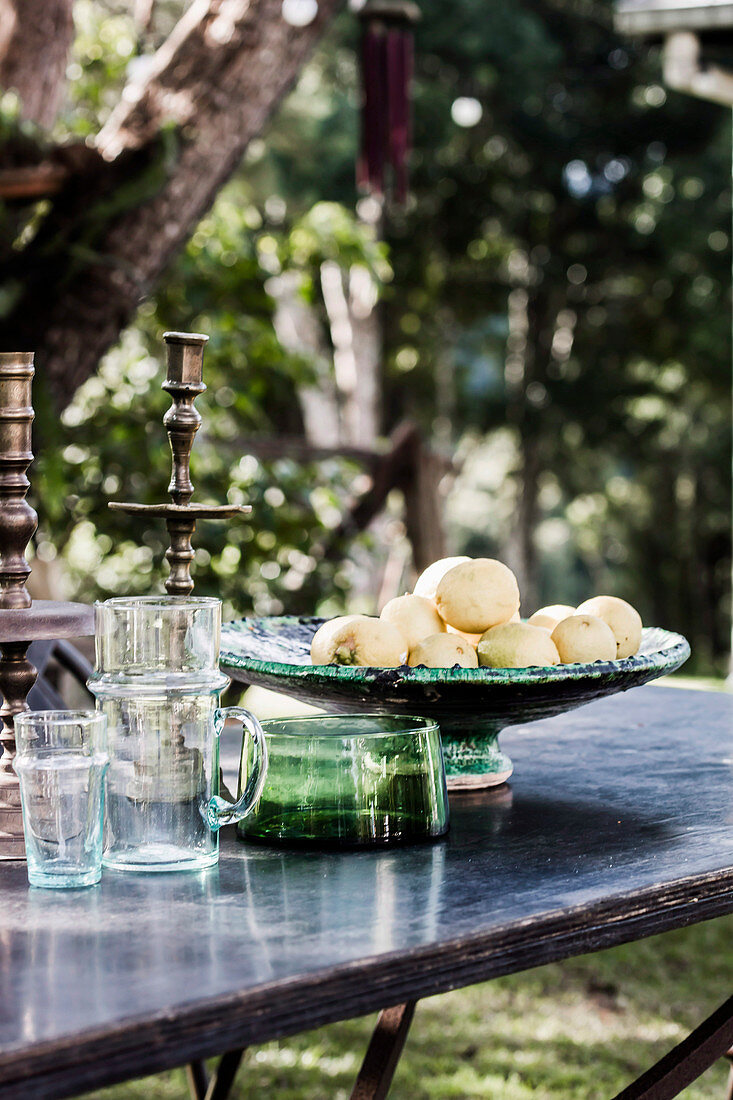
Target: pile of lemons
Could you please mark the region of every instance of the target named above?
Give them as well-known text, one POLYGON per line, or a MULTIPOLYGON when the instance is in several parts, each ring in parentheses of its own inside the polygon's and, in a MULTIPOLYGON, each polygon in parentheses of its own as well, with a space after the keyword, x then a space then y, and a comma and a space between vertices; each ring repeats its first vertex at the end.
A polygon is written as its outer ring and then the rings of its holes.
POLYGON ((575 607, 554 604, 537 610, 525 623, 519 617, 520 595, 516 578, 508 567, 496 559, 457 557, 438 560, 426 569, 418 580, 413 593, 390 599, 378 618, 364 615, 341 616, 323 624, 312 638, 311 658, 314 665, 353 665, 374 667, 423 666, 440 668, 461 667, 512 668, 615 660, 635 655, 641 642, 642 622, 638 613, 628 602, 613 596, 596 596, 575 607))

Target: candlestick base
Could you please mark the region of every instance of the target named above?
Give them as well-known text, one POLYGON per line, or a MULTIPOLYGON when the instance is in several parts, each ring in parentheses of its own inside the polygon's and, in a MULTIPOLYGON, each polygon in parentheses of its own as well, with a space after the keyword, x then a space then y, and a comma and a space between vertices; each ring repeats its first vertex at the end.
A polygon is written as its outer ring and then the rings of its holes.
POLYGON ((27 642, 92 636, 94 632, 94 606, 79 603, 42 600, 36 600, 27 608, 0 609, 0 643, 23 640, 27 642))
POLYGON ((149 505, 145 504, 112 501, 107 505, 111 510, 124 512, 131 515, 146 515, 151 518, 176 519, 189 517, 195 521, 199 519, 223 520, 237 516, 251 513, 252 509, 250 505, 220 505, 190 504, 178 505, 169 503, 153 504, 149 505))
POLYGON ((231 505, 211 506, 203 504, 183 503, 145 505, 135 503, 109 502, 109 509, 133 515, 143 515, 149 518, 165 518, 170 540, 170 545, 165 555, 170 567, 170 572, 165 584, 167 594, 177 596, 189 596, 195 585, 190 572, 195 555, 191 540, 199 519, 222 520, 249 513, 252 507, 244 505, 231 505))

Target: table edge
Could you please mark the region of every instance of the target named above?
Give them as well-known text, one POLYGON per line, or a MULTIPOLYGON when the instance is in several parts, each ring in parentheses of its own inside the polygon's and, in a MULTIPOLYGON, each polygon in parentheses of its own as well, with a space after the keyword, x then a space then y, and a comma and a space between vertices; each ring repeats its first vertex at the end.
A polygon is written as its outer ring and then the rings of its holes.
POLYGON ((201 1058, 369 1013, 411 999, 418 999, 638 939, 733 912, 733 867, 619 895, 611 899, 547 913, 453 940, 375 956, 202 1001, 180 1011, 163 1011, 56 1040, 31 1044, 0 1055, 0 1098, 18 1097, 19 1086, 28 1100, 66 1097, 178 1066, 193 1058, 201 1058))

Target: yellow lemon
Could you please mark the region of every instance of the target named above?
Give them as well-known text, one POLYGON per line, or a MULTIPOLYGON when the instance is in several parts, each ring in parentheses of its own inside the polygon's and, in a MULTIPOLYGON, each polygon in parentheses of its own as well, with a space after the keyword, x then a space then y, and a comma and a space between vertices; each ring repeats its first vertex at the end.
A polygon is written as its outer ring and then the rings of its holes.
POLYGON ((536 666, 548 666, 560 663, 559 653, 547 630, 524 623, 503 623, 486 631, 480 640, 477 651, 480 665, 495 668, 518 668, 536 666))
POLYGON ((438 668, 450 668, 457 664, 466 668, 478 668, 478 660, 475 648, 469 643, 457 634, 437 633, 422 640, 410 651, 409 662, 410 666, 422 665, 438 668))
POLYGON ((475 649, 481 637, 481 633, 468 633, 454 629, 454 627, 444 624, 444 629, 450 634, 458 635, 466 641, 470 643, 475 649))
POLYGON ((616 656, 620 659, 632 656, 638 651, 642 634, 642 621, 638 612, 628 603, 622 599, 611 596, 596 596, 579 605, 576 612, 594 615, 606 622, 615 636, 617 648, 616 656))
POLYGON ((435 600, 438 611, 445 622, 459 631, 470 634, 483 633, 491 627, 509 621, 519 609, 520 598, 516 578, 509 568, 495 559, 481 558, 456 565, 444 575, 437 588, 435 600))
POLYGON ((405 638, 399 629, 392 624, 369 616, 355 615, 341 617, 323 624, 313 637, 311 645, 311 660, 314 665, 336 665, 379 667, 396 667, 407 663, 408 646, 405 638))
POLYGON ((416 582, 413 593, 433 601, 439 583, 445 573, 456 565, 470 561, 468 556, 454 556, 441 559, 434 562, 424 570, 416 582))
POLYGON ((591 614, 574 614, 560 621, 552 632, 551 637, 557 648, 562 663, 587 663, 599 660, 614 660, 616 656, 616 640, 610 627, 601 619, 591 614))
POLYGON ((539 626, 552 631, 558 623, 574 613, 576 609, 568 605, 548 605, 537 610, 527 621, 531 625, 539 626))
POLYGON ((395 625, 402 633, 407 641, 410 650, 419 642, 428 636, 443 632, 446 628, 432 601, 419 595, 404 594, 389 601, 382 610, 380 618, 395 625))

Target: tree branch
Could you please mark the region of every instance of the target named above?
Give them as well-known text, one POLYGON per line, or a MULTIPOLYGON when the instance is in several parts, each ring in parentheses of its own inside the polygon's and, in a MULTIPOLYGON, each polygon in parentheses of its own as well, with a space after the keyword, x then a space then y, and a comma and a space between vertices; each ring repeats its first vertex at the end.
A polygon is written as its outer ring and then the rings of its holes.
POLYGON ((0 88, 16 90, 20 99, 22 117, 48 129, 55 120, 64 90, 67 55, 73 38, 72 0, 0 0, 0 88))
POLYGON ((320 0, 317 18, 306 28, 294 28, 282 19, 281 0, 196 0, 155 56, 143 82, 126 89, 119 105, 97 138, 97 148, 113 167, 122 160, 149 162, 146 152, 157 144, 166 124, 175 125, 181 141, 173 165, 164 165, 164 181, 153 196, 145 196, 138 205, 119 203, 99 233, 84 246, 92 260, 75 273, 40 308, 27 293, 15 311, 2 342, 12 336, 15 347, 36 349, 37 363, 58 408, 62 409, 132 318, 139 303, 192 232, 219 190, 237 167, 250 140, 262 130, 270 114, 293 83, 309 52, 342 0, 320 0))

